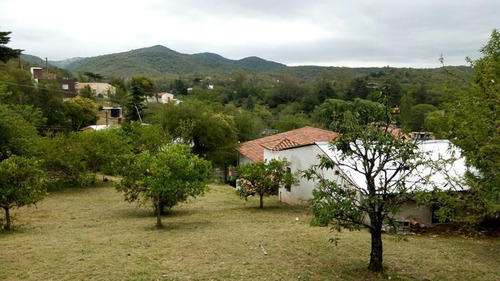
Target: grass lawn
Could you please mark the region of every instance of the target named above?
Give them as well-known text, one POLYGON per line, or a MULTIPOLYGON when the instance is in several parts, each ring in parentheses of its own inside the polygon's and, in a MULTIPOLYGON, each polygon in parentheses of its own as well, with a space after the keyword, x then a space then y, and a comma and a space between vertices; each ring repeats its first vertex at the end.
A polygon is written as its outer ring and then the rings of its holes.
POLYGON ((168 216, 163 217, 164 229, 156 231, 153 210, 125 202, 122 195, 110 185, 104 187, 85 189, 70 189, 54 192, 37 206, 13 210, 15 231, 0 233, 0 280, 389 280, 500 280, 500 239, 431 236, 408 236, 408 242, 397 242, 396 236, 384 235, 384 262, 387 267, 385 274, 372 274, 365 269, 369 259, 370 238, 367 232, 341 232, 338 247, 327 240, 334 235, 328 228, 310 227, 311 214, 309 209, 282 204, 275 198, 265 198, 263 210, 258 209, 258 198, 250 198, 248 202, 238 198, 231 187, 214 185, 208 194, 189 203, 176 206, 168 216))

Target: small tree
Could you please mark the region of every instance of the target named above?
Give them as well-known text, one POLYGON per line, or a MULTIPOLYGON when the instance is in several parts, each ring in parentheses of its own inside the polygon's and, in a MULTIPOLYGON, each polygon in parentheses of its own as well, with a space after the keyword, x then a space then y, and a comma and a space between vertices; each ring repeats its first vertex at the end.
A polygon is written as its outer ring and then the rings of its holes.
POLYGON ((79 94, 83 97, 93 100, 95 100, 96 94, 94 90, 89 86, 91 85, 86 85, 81 89, 79 90, 79 94))
POLYGON ((260 201, 259 207, 263 209, 263 196, 277 195, 279 190, 280 186, 285 185, 290 186, 295 185, 298 181, 288 168, 290 164, 287 160, 272 159, 269 161, 243 164, 237 168, 239 188, 237 192, 242 197, 246 197, 255 193, 259 195, 260 201))
POLYGON ((10 230, 11 226, 10 210, 11 208, 34 204, 46 195, 46 191, 43 178, 44 174, 40 167, 40 163, 38 161, 28 158, 16 156, 12 156, 0 163, 0 207, 4 209, 5 213, 5 223, 3 227, 6 230, 10 230))
POLYGON ((162 150, 156 153, 143 152, 131 158, 129 164, 124 168, 123 175, 123 180, 117 186, 118 190, 124 192, 125 200, 129 202, 138 201, 143 204, 152 201, 153 205, 156 210, 157 221, 156 226, 162 228, 161 215, 164 208, 171 208, 181 202, 185 202, 191 197, 203 195, 207 188, 206 181, 211 176, 211 166, 209 162, 194 155, 190 152, 189 146, 180 144, 173 144, 164 146, 162 150))
POLYGON ((343 227, 352 230, 358 230, 365 226, 371 233, 371 251, 368 269, 375 272, 382 271, 383 260, 382 229, 384 224, 393 222, 389 215, 396 212, 400 204, 408 200, 415 191, 415 186, 407 186, 406 179, 419 163, 415 143, 403 140, 393 136, 391 129, 391 119, 390 108, 380 105, 378 111, 372 111, 369 116, 361 116, 364 112, 355 110, 345 112, 342 120, 336 120, 334 125, 341 135, 331 143, 331 148, 334 153, 334 159, 327 157, 322 157, 319 165, 313 166, 303 174, 309 179, 317 181, 317 187, 313 192, 313 197, 310 201, 317 220, 324 224, 333 224, 335 229, 340 231, 343 227), (357 176, 364 178, 365 185, 359 186, 354 185, 349 187, 339 185, 337 182, 326 179, 318 169, 331 169, 336 166, 343 167, 357 176))
POLYGON ((71 125, 73 130, 77 131, 82 128, 96 123, 99 117, 98 113, 97 106, 94 101, 88 98, 82 96, 78 96, 74 98, 65 102, 64 106, 65 116, 71 120, 71 125))

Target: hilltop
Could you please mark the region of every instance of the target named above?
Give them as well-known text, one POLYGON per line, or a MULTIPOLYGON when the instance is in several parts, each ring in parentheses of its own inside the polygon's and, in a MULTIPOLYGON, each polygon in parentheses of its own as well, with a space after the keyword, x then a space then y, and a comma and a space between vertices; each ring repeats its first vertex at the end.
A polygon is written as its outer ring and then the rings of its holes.
MULTIPOLYGON (((262 72, 285 69, 287 66, 283 64, 265 60, 261 58, 253 56, 237 60, 232 60, 213 53, 184 54, 160 45, 144 48, 118 53, 85 58, 76 58, 60 61, 49 61, 51 65, 66 69, 74 73, 81 71, 86 71, 98 73, 108 77, 130 77, 137 74, 141 74, 153 77, 158 77, 170 74, 194 74, 194 73, 215 75, 218 74, 227 74, 237 69, 241 69, 247 72, 262 72)), ((38 63, 44 62, 43 60, 30 55, 23 55, 23 59, 38 63)))

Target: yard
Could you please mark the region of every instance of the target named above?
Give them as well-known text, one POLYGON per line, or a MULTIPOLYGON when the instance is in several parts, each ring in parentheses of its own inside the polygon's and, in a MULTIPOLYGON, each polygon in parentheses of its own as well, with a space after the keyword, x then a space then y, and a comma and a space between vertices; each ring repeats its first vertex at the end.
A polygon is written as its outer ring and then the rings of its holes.
POLYGON ((0 280, 389 280, 500 280, 500 239, 486 238, 449 237, 430 235, 409 236, 407 241, 398 241, 395 235, 384 235, 384 260, 387 270, 383 275, 372 274, 365 269, 369 260, 370 239, 368 232, 341 232, 338 247, 328 241, 334 234, 328 228, 310 227, 311 214, 309 209, 282 204, 275 198, 265 198, 263 210, 258 208, 258 198, 250 198, 247 202, 238 198, 231 187, 214 185, 205 196, 174 208, 171 214, 163 218, 164 230, 155 230, 155 218, 152 209, 125 202, 122 195, 109 185, 87 189, 70 189, 54 192, 35 207, 16 209, 12 213, 17 219, 14 223, 15 231, 0 233, 0 280))

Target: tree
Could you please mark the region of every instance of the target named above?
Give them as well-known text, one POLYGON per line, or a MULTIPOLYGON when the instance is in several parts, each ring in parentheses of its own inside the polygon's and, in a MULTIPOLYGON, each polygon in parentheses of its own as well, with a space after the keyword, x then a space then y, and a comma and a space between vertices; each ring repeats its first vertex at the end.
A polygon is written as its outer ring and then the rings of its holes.
POLYGON ((218 104, 209 103, 196 100, 189 100, 178 105, 170 104, 166 106, 160 117, 160 122, 163 128, 170 133, 173 139, 179 138, 185 143, 191 145, 194 153, 211 161, 215 166, 220 166, 230 162, 235 162, 236 158, 236 153, 234 148, 237 143, 236 128, 233 116, 223 113, 223 108, 218 104))
POLYGON ((130 95, 128 95, 126 88, 126 86, 124 80, 119 78, 111 78, 110 84, 115 87, 116 91, 114 95, 110 96, 110 98, 113 104, 118 104, 124 107, 127 105, 130 99, 130 95))
POLYGON ((370 93, 370 88, 368 88, 368 82, 367 77, 359 77, 352 80, 351 80, 349 88, 347 90, 346 95, 346 99, 349 100, 353 100, 357 98, 366 99, 370 93))
POLYGON ((155 92, 156 88, 155 87, 154 81, 152 78, 141 75, 137 75, 132 78, 130 82, 131 92, 131 98, 127 106, 127 121, 142 121, 143 111, 144 107, 143 102, 146 96, 152 96, 155 92))
POLYGON ((398 80, 394 78, 389 78, 391 79, 386 80, 383 86, 385 94, 387 95, 388 105, 392 107, 398 106, 400 103, 401 97, 404 95, 403 90, 399 81, 400 80, 398 80))
POLYGON ((10 32, 4 32, 0 31, 0 61, 4 62, 5 63, 10 60, 10 59, 19 57, 22 51, 23 50, 17 49, 13 49, 6 46, 10 41, 10 37, 8 36, 12 33, 10 32))
POLYGON ((117 186, 117 190, 124 192, 125 200, 129 202, 137 201, 143 203, 152 201, 156 212, 157 222, 155 227, 162 228, 161 215, 165 207, 170 209, 179 203, 187 201, 188 198, 203 195, 207 188, 206 181, 211 176, 211 167, 209 162, 198 157, 190 152, 189 146, 180 144, 173 144, 164 146, 162 150, 156 153, 143 152, 130 158, 130 161, 123 171, 123 179, 117 186))
POLYGON ((64 109, 63 94, 60 90, 60 86, 53 81, 47 81, 43 80, 38 83, 37 91, 29 96, 29 103, 34 105, 36 107, 40 108, 43 113, 43 115, 46 119, 46 126, 50 128, 65 126, 67 125, 66 120, 64 113, 64 109))
POLYGON ((172 89, 174 94, 178 94, 185 95, 189 92, 187 92, 187 87, 182 80, 178 79, 176 79, 170 86, 172 89))
POLYGON ((89 81, 92 82, 98 82, 105 78, 105 77, 98 73, 88 72, 84 72, 83 75, 87 76, 89 81))
POLYGON ((32 124, 27 121, 19 114, 5 105, 0 105, 0 161, 9 158, 10 155, 14 155, 30 157, 36 155, 37 151, 37 147, 38 137, 36 129, 32 124))
POLYGON ((79 138, 79 133, 71 132, 68 134, 59 133, 51 137, 42 138, 40 142, 41 158, 43 162, 43 168, 48 180, 49 188, 78 187, 90 186, 95 179, 89 175, 85 159, 86 159, 85 151, 79 138))
POLYGON ((277 83, 276 88, 269 98, 269 103, 270 107, 275 107, 281 104, 287 104, 296 101, 300 100, 305 94, 305 90, 300 84, 300 80, 296 77, 289 74, 279 75, 279 79, 277 83))
POLYGON ((264 128, 264 125, 260 117, 251 111, 245 110, 240 108, 236 108, 233 104, 225 105, 224 113, 229 115, 233 117, 236 129, 237 141, 239 142, 243 142, 255 139, 259 137, 261 133, 264 128))
POLYGON ((86 131, 78 134, 78 140, 81 144, 81 148, 84 152, 84 158, 83 160, 86 166, 87 171, 94 174, 94 178, 98 172, 109 174, 113 174, 118 173, 126 155, 130 154, 132 150, 130 145, 127 143, 127 139, 122 137, 119 133, 119 129, 110 128, 110 129, 98 131, 86 131))
POLYGON ((428 128, 425 128, 425 119, 427 114, 432 112, 438 110, 435 106, 428 104, 418 104, 414 106, 413 106, 410 111, 410 123, 409 123, 411 131, 424 131, 428 128))
POLYGON ((333 87, 332 81, 333 79, 333 74, 330 70, 325 70, 320 73, 316 79, 316 83, 315 88, 316 88, 318 104, 319 104, 323 103, 326 99, 331 98, 336 98, 337 96, 333 87))
POLYGON ((382 227, 384 223, 392 221, 389 214, 396 212, 399 205, 408 200, 414 190, 414 186, 407 186, 405 178, 416 168, 418 158, 415 143, 393 137, 391 130, 391 119, 390 108, 380 105, 377 111, 373 111, 368 115, 362 116, 360 111, 345 111, 342 119, 335 120, 333 125, 341 135, 331 143, 331 148, 335 155, 334 159, 327 157, 322 157, 319 165, 313 166, 303 174, 306 178, 319 182, 310 202, 317 220, 325 224, 333 224, 335 229, 346 228, 350 230, 358 230, 362 227, 369 228, 371 235, 371 251, 368 269, 375 272, 382 271, 383 260, 382 227), (336 166, 342 167, 365 179, 365 186, 353 186, 348 188, 334 181, 326 179, 320 169, 332 169, 336 166), (369 217, 368 221, 363 218, 365 214, 369 217))
POLYGON ((71 120, 71 125, 73 130, 77 131, 84 127, 95 124, 99 118, 97 107, 94 101, 82 96, 78 96, 64 103, 64 112, 66 117, 71 120))
POLYGON ((286 115, 282 117, 278 120, 273 123, 273 127, 279 131, 280 132, 284 132, 300 128, 307 126, 312 126, 311 122, 309 118, 303 114, 295 114, 293 115, 286 115))
POLYGON ((291 186, 297 184, 297 179, 287 168, 290 164, 287 160, 271 159, 268 163, 267 161, 261 162, 249 163, 238 166, 237 170, 238 176, 238 186, 239 184, 238 194, 242 197, 246 197, 255 193, 259 195, 260 202, 259 207, 263 209, 263 196, 277 195, 279 190, 280 186, 285 185, 291 186))
POLYGON ((480 49, 483 57, 474 61, 467 59, 473 68, 473 75, 469 85, 469 90, 458 97, 448 113, 448 120, 444 123, 451 123, 451 134, 454 144, 461 148, 469 164, 480 171, 476 174, 469 174, 467 179, 471 188, 467 196, 458 201, 457 209, 464 206, 474 210, 476 214, 467 220, 474 224, 482 221, 486 218, 500 218, 500 121, 499 117, 500 105, 500 32, 494 28, 488 43, 480 49))
POLYGON ((90 86, 91 85, 86 85, 81 89, 79 91, 79 95, 81 95, 83 97, 93 100, 95 100, 96 93, 94 91, 90 86))
POLYGON ((5 213, 5 223, 3 227, 6 230, 10 230, 11 226, 10 209, 15 207, 19 207, 34 204, 44 197, 46 195, 46 191, 44 183, 44 173, 40 166, 40 162, 34 159, 17 156, 12 156, 0 162, 0 207, 4 209, 5 213))
POLYGON ((356 114, 359 119, 359 123, 367 125, 373 121, 373 115, 379 113, 381 106, 379 103, 361 99, 356 99, 353 101, 348 101, 336 99, 328 99, 322 104, 316 107, 313 114, 313 119, 323 127, 323 128, 335 131, 339 130, 336 126, 341 125, 341 122, 344 118, 346 113, 350 112, 356 114))

